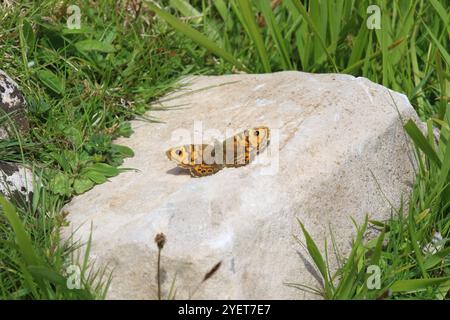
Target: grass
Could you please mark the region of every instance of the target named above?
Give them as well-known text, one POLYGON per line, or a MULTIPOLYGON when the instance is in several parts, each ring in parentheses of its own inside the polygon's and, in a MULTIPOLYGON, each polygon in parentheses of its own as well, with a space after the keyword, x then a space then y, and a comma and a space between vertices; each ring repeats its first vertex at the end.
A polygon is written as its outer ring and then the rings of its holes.
POLYGON ((369 16, 367 9, 372 3, 368 1, 327 1, 323 3, 316 1, 297 1, 293 0, 273 1, 271 8, 267 1, 236 0, 230 1, 180 1, 162 1, 160 8, 153 2, 145 1, 156 13, 176 30, 192 40, 200 46, 208 49, 219 58, 219 64, 230 63, 237 69, 256 73, 286 70, 301 70, 307 72, 340 72, 364 77, 406 94, 422 118, 427 119, 436 114, 442 121, 448 102, 448 67, 450 63, 448 52, 449 14, 444 1, 395 1, 389 5, 384 1, 376 1, 380 8, 381 16, 381 29, 367 29, 366 22, 369 16), (198 20, 183 16, 183 11, 177 9, 182 2, 183 8, 190 6, 201 9, 198 20))
MULTIPOLYGON (((438 144, 432 130, 433 120, 428 121, 428 136, 424 135, 410 119, 404 127, 416 147, 416 157, 419 167, 415 183, 406 207, 392 208, 394 213, 388 221, 365 221, 363 225, 358 227, 354 221, 357 235, 353 241, 352 249, 346 260, 341 259, 332 237, 337 260, 340 266, 333 275, 328 259, 323 256, 301 222, 300 226, 307 242, 298 241, 309 254, 322 277, 323 282, 320 288, 309 287, 296 283, 287 284, 293 287, 319 295, 327 299, 448 299, 450 288, 450 248, 447 244, 450 226, 450 128, 445 122, 437 121, 442 125, 438 144), (370 268, 375 267, 379 273, 379 286, 372 288, 369 283, 371 275, 370 268), (377 231, 377 236, 369 241, 363 239, 370 225, 377 231)), ((450 114, 446 114, 448 124, 450 114)))
MULTIPOLYGON (((305 229, 301 229, 307 240, 305 246, 325 280, 323 288, 305 288, 298 284, 290 284, 306 290, 312 290, 328 299, 351 298, 411 298, 440 299, 448 297, 450 271, 448 253, 450 191, 449 184, 449 94, 450 60, 448 52, 450 27, 449 4, 439 0, 375 1, 381 10, 381 29, 369 30, 366 25, 368 1, 333 0, 327 1, 170 0, 158 1, 100 1, 95 6, 89 1, 80 1, 81 29, 69 29, 65 26, 69 1, 40 0, 0 6, 0 67, 19 83, 29 104, 28 117, 33 130, 0 141, 0 160, 24 163, 32 168, 39 181, 31 201, 14 200, 13 207, 1 197, 0 232, 0 297, 16 299, 101 299, 106 295, 109 279, 107 274, 87 274, 88 260, 79 263, 83 278, 81 290, 65 290, 63 282, 68 281, 67 265, 78 262, 71 257, 75 248, 59 239, 59 231, 64 222, 63 206, 69 199, 118 174, 124 158, 133 155, 133 150, 113 143, 114 138, 133 134, 128 121, 134 117, 157 120, 144 115, 152 101, 173 88, 176 80, 183 75, 193 73, 271 72, 283 70, 300 70, 308 72, 337 72, 363 76, 407 95, 421 118, 427 122, 428 131, 425 137, 411 122, 404 127, 416 146, 418 165, 417 179, 409 199, 405 199, 406 215, 397 214, 403 208, 393 208, 392 218, 385 222, 369 221, 358 228, 352 251, 341 263, 342 267, 332 276, 328 262, 305 229), (379 266, 383 276, 380 289, 367 290, 367 268, 374 264, 379 266), (379 229, 379 235, 368 243, 363 236, 369 227, 379 229), (444 239, 435 251, 426 249, 437 234, 444 239), (441 132, 439 141, 434 140, 433 129, 441 132)), ((0 115, 0 123, 9 120, 0 115)))
POLYGON ((379 230, 378 236, 368 242, 363 240, 368 228, 368 221, 358 228, 350 256, 340 262, 341 267, 332 276, 329 264, 301 223, 301 228, 306 240, 305 246, 323 279, 322 288, 306 288, 300 284, 290 284, 296 287, 314 292, 328 299, 415 298, 442 299, 447 298, 450 287, 449 249, 448 244, 450 221, 450 180, 449 176, 450 156, 449 133, 450 116, 449 97, 450 60, 448 55, 450 10, 448 3, 441 1, 375 1, 381 12, 380 29, 369 29, 367 25, 369 1, 255 1, 243 0, 221 1, 197 1, 189 2, 180 0, 147 3, 156 13, 176 30, 216 55, 220 64, 230 63, 238 70, 254 72, 269 72, 283 70, 300 70, 310 72, 339 72, 362 76, 406 94, 421 118, 427 122, 428 132, 425 137, 412 121, 405 124, 405 129, 416 147, 416 158, 419 165, 416 181, 407 204, 407 214, 402 216, 403 208, 391 208, 395 213, 388 222, 371 221, 371 227, 379 230), (367 284, 370 275, 366 272, 371 265, 379 266, 382 277, 380 288, 369 290, 367 284), (440 132, 439 141, 435 142, 434 129, 440 132), (189 17, 192 12, 197 12, 194 20, 189 17))
MULTIPOLYGON (((0 10, 0 67, 19 83, 29 105, 28 119, 33 130, 27 133, 17 134, 0 142, 0 160, 23 163, 33 169, 36 176, 36 187, 31 201, 15 199, 16 212, 8 216, 18 216, 23 226, 20 231, 5 217, 8 213, 8 202, 2 202, 3 212, 0 216, 0 297, 16 299, 39 299, 103 298, 105 287, 95 285, 97 277, 86 275, 85 292, 61 290, 62 279, 71 276, 66 274, 66 266, 77 261, 70 261, 74 248, 59 240, 59 231, 64 222, 63 205, 73 196, 84 192, 122 171, 119 167, 125 157, 133 156, 133 150, 112 143, 114 138, 133 134, 128 120, 136 116, 152 122, 156 120, 143 115, 149 108, 149 102, 171 89, 179 76, 199 69, 190 54, 200 55, 204 51, 192 47, 163 24, 153 20, 150 11, 143 7, 139 12, 124 10, 126 2, 104 1, 94 6, 89 0, 79 3, 83 16, 80 30, 66 28, 66 7, 72 3, 56 1, 27 1, 8 7, 6 3, 0 10), (29 239, 26 251, 17 245, 21 233, 25 233, 29 239), (30 267, 45 268, 46 279, 27 271, 30 267), (27 252, 34 252, 40 261, 27 261, 27 252)), ((109 278, 105 275, 100 282, 107 285, 109 278)), ((2 116, 0 122, 8 122, 8 117, 2 116)), ((86 266, 82 265, 81 271, 85 272, 86 266)))

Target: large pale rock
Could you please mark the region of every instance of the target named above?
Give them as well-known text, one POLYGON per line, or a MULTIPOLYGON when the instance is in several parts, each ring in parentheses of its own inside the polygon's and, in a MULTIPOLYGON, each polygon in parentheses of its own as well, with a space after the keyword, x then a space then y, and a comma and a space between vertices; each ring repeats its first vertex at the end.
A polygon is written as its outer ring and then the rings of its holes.
MULTIPOLYGON (((410 118, 417 120, 416 114, 405 96, 364 79, 346 75, 284 72, 272 74, 200 77, 190 78, 188 86, 166 98, 162 105, 177 107, 155 114, 163 123, 133 122, 134 133, 131 138, 117 141, 134 149, 136 156, 127 160, 124 165, 140 170, 126 172, 74 199, 65 209, 69 212, 70 230, 78 229, 74 237, 87 241, 92 221, 93 253, 97 265, 107 264, 114 269, 114 276, 108 298, 154 299, 156 291, 156 266, 157 248, 153 238, 161 231, 167 236, 167 242, 162 252, 163 293, 167 293, 174 280, 178 298, 211 298, 301 299, 313 296, 285 285, 290 282, 318 286, 316 276, 308 262, 308 256, 295 240, 294 235, 302 237, 297 220, 301 220, 321 247, 330 225, 344 256, 348 251, 354 229, 350 217, 361 223, 366 213, 373 219, 387 219, 391 212, 389 201, 395 206, 399 205, 401 196, 406 198, 414 176, 408 140, 402 128, 402 122, 410 118), (174 164, 165 158, 165 150, 182 142, 174 139, 187 132, 191 134, 207 133, 214 129, 223 134, 229 129, 235 131, 259 125, 269 126, 272 131, 272 140, 266 154, 259 156, 258 163, 238 168, 227 168, 211 176, 195 179, 174 168, 174 164), (214 276, 196 289, 204 274, 219 260, 222 264, 214 276)), ((205 142, 213 141, 213 137, 207 137, 205 142)))

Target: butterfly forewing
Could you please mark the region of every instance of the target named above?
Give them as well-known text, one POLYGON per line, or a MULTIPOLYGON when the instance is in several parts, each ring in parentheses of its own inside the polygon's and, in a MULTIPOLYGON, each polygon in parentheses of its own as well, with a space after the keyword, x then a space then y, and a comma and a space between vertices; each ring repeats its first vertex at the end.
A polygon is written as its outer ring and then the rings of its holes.
POLYGON ((224 143, 224 152, 226 155, 226 160, 225 165, 228 167, 237 167, 245 165, 253 161, 256 156, 266 148, 270 140, 270 130, 266 127, 258 127, 247 130, 241 132, 228 139, 224 143))

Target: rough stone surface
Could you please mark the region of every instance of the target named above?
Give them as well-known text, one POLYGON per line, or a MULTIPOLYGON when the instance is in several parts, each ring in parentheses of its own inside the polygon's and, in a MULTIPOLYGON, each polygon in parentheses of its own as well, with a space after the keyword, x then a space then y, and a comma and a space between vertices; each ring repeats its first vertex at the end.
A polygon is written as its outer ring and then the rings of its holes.
POLYGON ((32 186, 33 182, 33 176, 31 171, 25 167, 21 165, 13 163, 9 163, 4 161, 0 161, 0 194, 4 195, 8 198, 16 198, 20 197, 26 199, 26 200, 30 199, 33 188, 32 186))
POLYGON ((348 253, 350 240, 355 234, 350 217, 361 223, 367 213, 373 219, 386 219, 392 211, 387 199, 395 206, 399 205, 401 196, 407 197, 414 175, 410 146, 401 123, 411 118, 418 122, 416 114, 405 96, 364 79, 346 75, 284 72, 272 74, 200 77, 190 78, 188 86, 163 100, 162 105, 175 107, 164 112, 154 113, 163 123, 132 122, 135 133, 128 139, 121 139, 117 142, 130 146, 135 152, 135 157, 128 159, 123 166, 139 169, 124 173, 74 199, 66 208, 71 226, 63 232, 66 236, 76 229, 75 239, 88 240, 92 221, 92 256, 98 265, 108 264, 115 271, 108 298, 156 299, 156 266, 157 248, 153 238, 161 231, 168 237, 162 253, 163 295, 167 293, 174 280, 178 298, 211 299, 307 299, 316 297, 285 285, 288 283, 299 283, 318 287, 317 276, 310 264, 311 260, 292 236, 302 236, 296 219, 300 219, 322 249, 330 225, 343 255, 348 253), (174 164, 166 159, 164 150, 181 143, 172 138, 185 132, 198 133, 200 120, 204 131, 215 129, 224 134, 228 128, 235 132, 245 128, 263 125, 271 127, 272 140, 267 152, 258 163, 238 168, 227 168, 214 175, 196 179, 174 168, 174 164), (198 286, 205 273, 220 260, 223 264, 212 278, 198 286))
POLYGON ((26 108, 26 102, 16 82, 13 81, 7 74, 0 70, 0 120, 0 139, 3 139, 14 133, 11 127, 11 122, 12 121, 18 130, 19 132, 23 132, 29 130, 29 125, 25 116, 26 108), (8 121, 3 121, 6 113, 12 120, 8 121), (6 125, 2 124, 6 123, 6 125))
MULTIPOLYGON (((14 135, 13 124, 19 133, 23 133, 29 130, 29 125, 25 115, 26 111, 26 102, 16 82, 10 78, 7 74, 0 70, 0 140, 7 138, 14 135)), ((5 195, 9 198, 21 196, 25 196, 29 197, 32 191, 32 175, 31 171, 23 166, 17 164, 0 161, 0 193, 5 195)))

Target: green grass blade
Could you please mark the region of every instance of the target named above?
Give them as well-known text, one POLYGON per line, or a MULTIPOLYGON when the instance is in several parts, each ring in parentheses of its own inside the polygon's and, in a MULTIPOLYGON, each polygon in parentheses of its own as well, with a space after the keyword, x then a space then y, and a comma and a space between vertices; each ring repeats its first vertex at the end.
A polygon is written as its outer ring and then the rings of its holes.
POLYGON ((441 2, 440 2, 436 0, 429 0, 429 1, 432 6, 436 11, 441 19, 442 19, 444 26, 450 27, 449 18, 450 13, 442 6, 441 2))
POLYGON ((427 157, 438 165, 438 167, 441 167, 441 161, 433 148, 429 143, 423 134, 417 126, 412 120, 408 120, 404 127, 406 131, 413 141, 416 146, 425 153, 427 157))
POLYGON ((255 45, 257 51, 261 62, 262 63, 264 72, 268 73, 271 72, 271 66, 269 60, 268 54, 262 37, 255 20, 253 12, 249 0, 236 0, 237 7, 238 7, 242 15, 242 21, 246 26, 246 28, 248 35, 252 40, 255 45))
POLYGON ((362 59, 362 62, 359 64, 362 65, 364 61, 362 58, 366 48, 367 48, 369 30, 365 24, 362 24, 358 33, 353 42, 353 45, 349 60, 348 61, 347 68, 342 73, 346 73, 350 72, 348 71, 354 69, 349 67, 353 66, 362 59))
POLYGON ((0 194, 0 205, 3 209, 3 213, 13 229, 16 237, 16 241, 22 255, 25 261, 29 265, 41 265, 42 263, 34 248, 30 238, 23 225, 17 213, 15 208, 5 197, 0 194))
POLYGON ((200 17, 195 20, 196 23, 200 22, 201 18, 201 13, 191 5, 190 5, 188 1, 182 0, 170 0, 170 2, 171 6, 175 8, 181 12, 184 16, 189 17, 200 17))
POLYGON ((327 1, 328 7, 328 19, 329 23, 325 27, 329 27, 330 39, 332 44, 331 53, 335 56, 337 44, 339 40, 339 35, 341 31, 342 16, 343 10, 344 0, 338 0, 336 1, 327 1))
POLYGON ((440 169, 439 173, 437 176, 438 179, 436 185, 435 189, 432 191, 436 192, 440 189, 444 187, 445 184, 449 183, 450 163, 450 144, 449 142, 446 148, 446 151, 443 158, 443 164, 440 169))
POLYGON ((359 229, 356 223, 352 218, 354 224, 357 229, 357 234, 350 253, 348 258, 346 262, 340 271, 342 275, 342 277, 337 287, 335 295, 336 297, 345 299, 350 297, 353 288, 357 277, 357 263, 361 260, 362 256, 362 252, 357 253, 362 249, 363 238, 366 230, 367 229, 368 217, 366 216, 363 224, 359 229))
POLYGON ((408 292, 415 291, 424 290, 432 286, 440 285, 449 281, 450 277, 439 277, 441 278, 420 279, 398 280, 393 283, 390 288, 394 292, 408 292))
POLYGON ((262 1, 258 2, 260 10, 261 10, 266 21, 270 31, 276 44, 278 51, 282 59, 282 65, 284 70, 289 70, 293 68, 287 48, 289 44, 283 37, 278 23, 276 21, 271 7, 269 1, 262 1))
POLYGON ((234 65, 237 68, 241 70, 248 71, 247 68, 232 55, 223 49, 218 46, 213 42, 205 36, 199 32, 188 25, 182 22, 175 17, 163 10, 159 8, 155 5, 147 1, 144 2, 149 6, 149 8, 154 11, 163 19, 175 29, 183 34, 201 46, 234 65))
POLYGON ((433 42, 436 46, 444 59, 447 66, 450 66, 450 55, 446 49, 444 48, 440 42, 433 33, 424 22, 423 25, 431 38, 433 42))
POLYGON ((374 265, 378 265, 381 255, 382 251, 383 243, 385 236, 385 232, 383 229, 383 231, 378 237, 376 245, 374 250, 372 254, 371 260, 371 264, 374 265))
POLYGON ((326 265, 324 260, 317 246, 305 228, 303 224, 299 221, 302 231, 305 237, 307 248, 320 272, 322 276, 327 280, 328 276, 326 265))
POLYGON ((428 278, 428 275, 426 269, 424 265, 424 258, 420 247, 418 241, 419 241, 418 236, 417 236, 420 231, 416 228, 415 220, 413 212, 409 212, 408 217, 408 230, 410 237, 411 245, 413 249, 417 263, 418 266, 421 273, 424 278, 428 278))
POLYGON ((306 242, 307 249, 310 255, 322 276, 324 280, 324 285, 327 297, 332 297, 332 293, 328 276, 327 266, 317 246, 314 241, 305 228, 302 222, 298 221, 304 235, 306 242))
MULTIPOLYGON (((382 62, 382 84, 385 86, 389 86, 388 79, 389 81, 389 69, 388 65, 389 61, 387 39, 387 31, 384 29, 376 29, 375 31, 376 37, 377 35, 378 42, 381 48, 382 62)), ((386 19, 382 19, 384 23, 386 19)))
POLYGON ((108 43, 92 39, 86 39, 88 40, 83 40, 75 43, 74 45, 77 49, 78 50, 82 52, 92 52, 111 53, 115 51, 115 50, 114 46, 108 43))
POLYGON ((38 79, 46 86, 54 92, 61 95, 64 94, 65 88, 64 82, 54 73, 51 71, 47 69, 44 69, 37 71, 36 76, 37 74, 38 79))
POLYGON ((339 72, 338 68, 334 59, 328 51, 327 47, 324 40, 321 36, 319 31, 312 20, 303 4, 299 1, 294 1, 293 3, 297 9, 300 14, 301 14, 308 24, 316 37, 317 37, 320 44, 328 59, 332 65, 335 72, 339 72))

